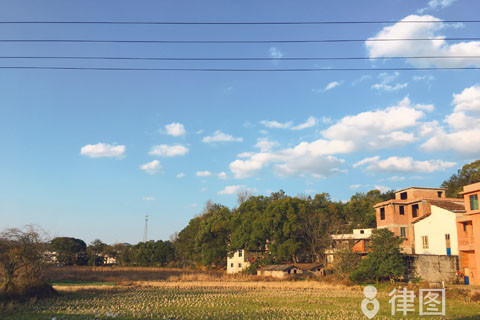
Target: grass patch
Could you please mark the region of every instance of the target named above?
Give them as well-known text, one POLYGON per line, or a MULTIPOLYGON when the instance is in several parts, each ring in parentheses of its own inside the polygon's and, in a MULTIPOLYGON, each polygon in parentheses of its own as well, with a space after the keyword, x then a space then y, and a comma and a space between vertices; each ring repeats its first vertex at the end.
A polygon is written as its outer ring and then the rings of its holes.
POLYGON ((115 282, 95 281, 53 281, 49 283, 53 286, 115 286, 119 284, 115 282))

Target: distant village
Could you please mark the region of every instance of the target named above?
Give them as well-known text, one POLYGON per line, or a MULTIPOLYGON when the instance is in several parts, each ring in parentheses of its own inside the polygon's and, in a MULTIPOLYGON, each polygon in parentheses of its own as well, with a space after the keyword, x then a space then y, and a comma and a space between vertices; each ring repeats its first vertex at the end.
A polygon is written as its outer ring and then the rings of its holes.
MULTIPOLYGON (((479 233, 480 223, 480 212, 478 199, 480 192, 480 183, 474 183, 463 187, 462 198, 446 198, 446 188, 434 188, 412 187, 396 191, 394 199, 378 203, 374 206, 376 214, 377 229, 386 228, 405 241, 401 244, 401 251, 408 256, 413 273, 425 280, 435 282, 453 282, 461 277, 465 284, 480 284, 480 275, 476 266, 480 264, 480 238, 475 239, 474 232, 479 233)), ((339 250, 347 247, 360 256, 367 256, 373 227, 364 229, 354 229, 352 234, 332 234, 332 246, 326 250, 327 264, 332 265, 339 250)), ((261 268, 257 271, 258 275, 281 278, 291 275, 309 273, 317 274, 325 271, 323 264, 307 263, 293 263, 280 265, 268 265, 261 268)), ((227 258, 227 273, 232 274, 238 273, 247 269, 257 253, 239 249, 227 258)))

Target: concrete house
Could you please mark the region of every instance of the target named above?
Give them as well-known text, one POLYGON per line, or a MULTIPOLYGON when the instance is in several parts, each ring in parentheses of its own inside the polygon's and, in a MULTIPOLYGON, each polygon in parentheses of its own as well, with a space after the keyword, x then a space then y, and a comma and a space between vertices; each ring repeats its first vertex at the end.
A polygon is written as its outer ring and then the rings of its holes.
POLYGON ((442 203, 446 205, 451 203, 463 205, 463 200, 454 198, 446 198, 444 188, 433 188, 411 187, 395 192, 395 199, 390 200, 378 203, 374 206, 376 213, 377 228, 387 228, 395 234, 395 235, 406 239, 402 244, 401 248, 404 253, 411 254, 415 254, 415 238, 413 221, 419 218, 431 213, 431 208, 432 204, 436 205, 441 207, 442 203))
POLYGON ((286 278, 284 277, 306 274, 320 275, 322 271, 322 264, 316 263, 297 263, 295 264, 270 265, 268 265, 263 267, 257 270, 257 275, 260 276, 279 278, 286 278))
POLYGON ((248 251, 241 249, 243 250, 238 250, 234 252, 232 256, 228 255, 227 258, 227 274, 234 274, 242 272, 250 266, 250 262, 249 259, 251 255, 248 251))
POLYGON ((352 251, 362 256, 367 254, 368 247, 370 240, 372 234, 373 228, 367 228, 365 229, 353 229, 353 233, 349 234, 337 234, 331 235, 332 239, 332 243, 330 248, 326 249, 325 252, 328 264, 332 264, 335 260, 335 256, 338 251, 347 248, 351 248, 352 251))
POLYGON ((464 186, 462 194, 464 198, 465 208, 466 212, 465 215, 456 219, 456 224, 458 236, 458 246, 460 258, 460 265, 461 271, 465 277, 465 284, 480 284, 480 209, 478 200, 480 196, 480 183, 476 183, 470 185, 464 186))
POLYGON ((432 202, 430 212, 419 218, 413 221, 414 229, 414 250, 416 254, 423 255, 437 255, 458 256, 458 242, 456 222, 457 217, 463 216, 465 209, 463 205, 445 202, 432 202))

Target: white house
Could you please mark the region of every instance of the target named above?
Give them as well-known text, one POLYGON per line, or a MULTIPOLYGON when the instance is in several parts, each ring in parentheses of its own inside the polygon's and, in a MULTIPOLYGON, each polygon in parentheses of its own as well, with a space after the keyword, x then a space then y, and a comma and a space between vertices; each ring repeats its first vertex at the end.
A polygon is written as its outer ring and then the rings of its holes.
POLYGON ((349 234, 335 234, 331 235, 332 239, 332 243, 330 248, 326 249, 325 252, 327 259, 327 263, 331 264, 334 263, 335 256, 340 249, 350 248, 354 252, 362 256, 367 254, 368 244, 372 235, 373 228, 366 228, 362 229, 353 229, 353 233, 349 234))
POLYGON ((244 249, 235 251, 232 257, 228 256, 227 257, 227 273, 229 274, 233 274, 241 272, 250 266, 250 262, 248 260, 247 253, 244 249))
POLYGON ((413 222, 414 230, 415 254, 444 255, 459 255, 458 247, 456 223, 456 217, 465 211, 460 208, 444 208, 431 204, 431 213, 425 215, 413 222))

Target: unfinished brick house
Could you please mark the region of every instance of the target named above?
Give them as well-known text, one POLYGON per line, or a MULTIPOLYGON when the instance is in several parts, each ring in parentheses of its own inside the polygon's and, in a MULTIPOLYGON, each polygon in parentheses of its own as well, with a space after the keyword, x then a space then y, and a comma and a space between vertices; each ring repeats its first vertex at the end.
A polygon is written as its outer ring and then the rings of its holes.
POLYGON ((409 187, 395 192, 395 199, 390 200, 379 203, 374 206, 376 213, 377 228, 387 228, 396 235, 406 239, 401 246, 403 252, 409 254, 414 254, 415 250, 414 227, 413 222, 417 219, 431 213, 431 204, 447 210, 458 209, 458 205, 463 207, 463 199, 451 198, 446 198, 444 188, 409 187))

